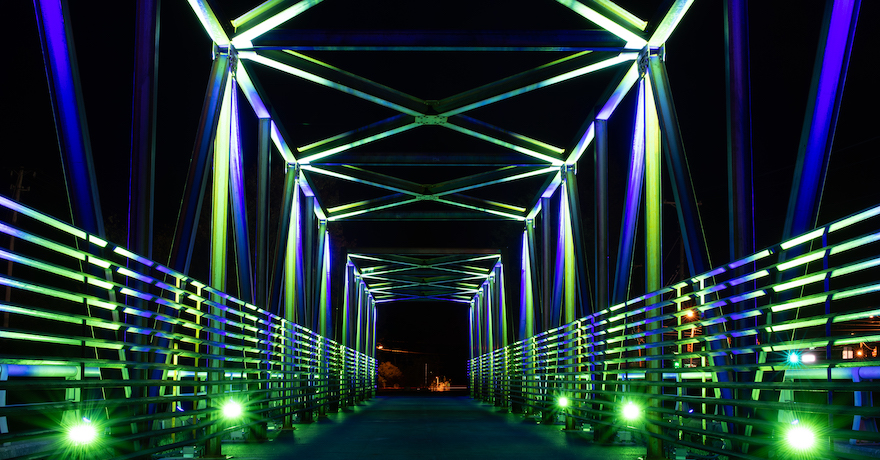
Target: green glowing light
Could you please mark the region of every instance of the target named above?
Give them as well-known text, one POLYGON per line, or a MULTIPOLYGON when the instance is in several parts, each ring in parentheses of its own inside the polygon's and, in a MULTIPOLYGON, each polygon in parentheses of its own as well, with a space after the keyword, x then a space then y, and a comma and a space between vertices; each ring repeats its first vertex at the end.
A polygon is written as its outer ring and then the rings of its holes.
POLYGON ((824 227, 805 234, 780 244, 780 247, 784 250, 791 248, 800 244, 822 236, 825 231, 824 227))
POLYGON ((794 425, 786 432, 785 439, 789 446, 794 450, 803 451, 809 450, 815 446, 815 435, 812 429, 804 426, 794 425))
POLYGON ((558 398, 557 402, 560 407, 564 408, 569 406, 570 402, 568 398, 564 396, 558 398))
POLYGON ((243 408, 241 404, 236 401, 230 400, 223 405, 222 408, 223 417, 227 419, 237 419, 243 415, 243 408))
POLYGON ((787 358, 787 362, 790 364, 799 364, 801 360, 799 354, 795 352, 793 352, 789 354, 787 358))
POLYGON ((98 433, 96 427, 86 420, 69 427, 67 431, 67 437, 70 442, 77 445, 92 444, 98 437, 98 433))
POLYGON ((631 32, 607 17, 577 1, 571 0, 556 0, 560 3, 571 9, 585 18, 622 39, 627 41, 626 48, 641 48, 647 44, 646 40, 631 32))
POLYGON ((629 421, 633 421, 638 419, 641 415, 641 410, 638 405, 632 402, 627 402, 624 406, 622 410, 622 415, 625 420, 629 421))

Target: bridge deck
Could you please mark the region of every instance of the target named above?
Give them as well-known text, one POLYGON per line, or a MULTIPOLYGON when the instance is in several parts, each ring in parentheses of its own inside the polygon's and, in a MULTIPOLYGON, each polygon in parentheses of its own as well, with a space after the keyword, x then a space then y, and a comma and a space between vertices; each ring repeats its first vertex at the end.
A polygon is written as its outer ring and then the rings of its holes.
POLYGON ((644 455, 645 446, 594 446, 580 434, 560 433, 561 426, 538 425, 530 419, 499 412, 494 408, 465 396, 379 396, 353 409, 330 415, 312 424, 298 425, 294 432, 283 432, 272 441, 263 443, 224 443, 223 453, 237 459, 284 459, 288 458, 331 459, 380 458, 384 460, 407 459, 531 459, 552 458, 556 460, 573 459, 632 460, 644 455))

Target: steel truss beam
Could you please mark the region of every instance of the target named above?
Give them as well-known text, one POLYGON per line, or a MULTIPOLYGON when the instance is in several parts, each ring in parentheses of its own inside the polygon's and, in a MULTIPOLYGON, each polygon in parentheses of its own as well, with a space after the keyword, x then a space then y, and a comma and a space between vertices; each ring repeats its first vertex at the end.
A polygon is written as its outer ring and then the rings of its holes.
POLYGON ((812 229, 816 224, 839 111, 855 33, 861 0, 828 0, 813 70, 813 75, 799 147, 795 171, 783 234, 783 240, 812 229))
POLYGON ((81 87, 68 5, 66 1, 36 0, 34 4, 42 48, 57 136, 68 193, 68 198, 74 225, 101 237, 105 237, 104 225, 95 175, 89 134, 81 87))
POLYGON ((516 31, 510 30, 365 30, 349 31, 309 29, 275 29, 265 33, 253 41, 253 50, 265 50, 270 49, 300 51, 471 51, 530 51, 560 52, 569 51, 607 51, 618 52, 623 50, 625 41, 604 30, 559 30, 549 31, 527 30, 516 31))
POLYGON ((499 254, 463 254, 445 255, 441 254, 407 255, 376 253, 349 254, 349 259, 356 267, 371 296, 379 303, 406 300, 442 300, 466 303, 470 301, 490 278, 500 259, 499 254))

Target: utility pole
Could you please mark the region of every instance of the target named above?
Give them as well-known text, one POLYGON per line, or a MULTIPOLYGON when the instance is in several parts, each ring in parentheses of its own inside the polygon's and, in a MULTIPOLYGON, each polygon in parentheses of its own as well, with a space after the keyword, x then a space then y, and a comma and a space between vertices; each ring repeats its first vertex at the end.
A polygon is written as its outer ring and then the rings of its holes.
MULTIPOLYGON (((23 178, 26 171, 25 168, 20 166, 17 172, 17 178, 14 185, 11 184, 10 187, 13 191, 13 198, 16 202, 20 200, 21 191, 29 191, 30 187, 23 187, 23 178)), ((3 317, 3 328, 5 329, 9 327, 9 312, 4 312, 3 317)), ((5 301, 9 305, 11 298, 11 286, 6 286, 5 301)), ((13 262, 9 259, 7 266, 7 277, 11 278, 13 267, 13 262)), ((9 249, 10 253, 14 253, 14 249, 15 237, 10 236, 10 242, 9 249)), ((14 227, 17 221, 17 212, 13 211, 11 222, 12 226, 14 227)), ((15 171, 10 171, 10 175, 14 175, 15 171)), ((36 172, 34 171, 32 176, 36 177, 36 172)))

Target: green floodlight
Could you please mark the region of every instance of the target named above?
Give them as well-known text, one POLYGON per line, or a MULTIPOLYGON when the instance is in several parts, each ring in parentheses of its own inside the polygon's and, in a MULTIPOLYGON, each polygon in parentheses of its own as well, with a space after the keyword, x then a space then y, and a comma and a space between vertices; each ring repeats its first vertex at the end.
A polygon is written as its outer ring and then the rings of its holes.
POLYGON ((241 404, 236 401, 230 400, 225 403, 222 407, 222 413, 225 419, 236 419, 242 416, 243 412, 243 408, 241 404))
POLYGON ((800 364, 801 360, 800 354, 796 352, 790 352, 787 357, 787 361, 788 363, 793 365, 800 364))
POLYGON ((569 406, 570 402, 570 401, 567 397, 563 396, 562 396, 558 398, 557 402, 559 406, 559 407, 564 408, 569 406))
POLYGON ((67 437, 70 442, 76 445, 85 445, 93 443, 98 437, 98 432, 95 426, 88 419, 83 419, 83 421, 67 428, 67 437))
POLYGON ((628 421, 633 421, 639 418, 641 414, 641 410, 638 405, 632 402, 628 402, 623 406, 622 413, 623 418, 628 421))
POLYGON ((790 448, 800 451, 805 451, 814 447, 816 442, 814 431, 809 427, 798 425, 794 425, 789 428, 785 435, 785 438, 790 448))

